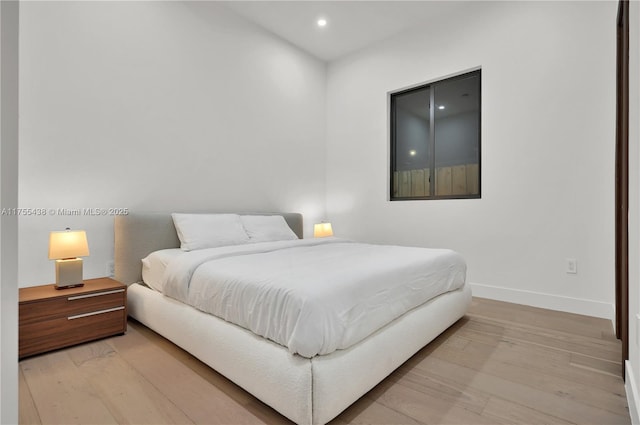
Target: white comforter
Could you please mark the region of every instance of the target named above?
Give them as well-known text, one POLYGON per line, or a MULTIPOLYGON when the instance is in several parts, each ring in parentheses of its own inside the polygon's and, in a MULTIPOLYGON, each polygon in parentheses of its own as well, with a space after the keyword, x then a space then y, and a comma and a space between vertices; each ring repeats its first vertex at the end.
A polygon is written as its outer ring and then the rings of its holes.
POLYGON ((465 281, 466 265, 461 256, 450 250, 363 244, 334 238, 259 243, 186 252, 168 263, 162 284, 164 294, 243 327, 287 347, 290 352, 309 357, 350 347, 401 315, 440 294, 462 287, 465 281))

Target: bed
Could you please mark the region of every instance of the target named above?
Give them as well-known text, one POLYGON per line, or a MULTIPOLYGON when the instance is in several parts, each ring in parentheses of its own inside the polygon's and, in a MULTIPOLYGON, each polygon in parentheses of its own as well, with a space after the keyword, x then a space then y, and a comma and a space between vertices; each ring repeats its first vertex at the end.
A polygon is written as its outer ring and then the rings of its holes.
MULTIPOLYGON (((153 252, 182 246, 170 213, 138 213, 115 217, 115 278, 128 285, 128 311, 130 316, 192 354, 286 417, 299 424, 323 424, 328 422, 381 381, 400 365, 464 315, 470 303, 471 293, 467 284, 439 295, 399 316, 358 342, 343 349, 328 350, 328 354, 309 352, 304 354, 292 353, 289 348, 225 320, 197 309, 149 287, 142 282, 142 260, 153 252)), ((302 239, 302 215, 293 213, 261 214, 262 216, 281 215, 298 238, 302 239)))

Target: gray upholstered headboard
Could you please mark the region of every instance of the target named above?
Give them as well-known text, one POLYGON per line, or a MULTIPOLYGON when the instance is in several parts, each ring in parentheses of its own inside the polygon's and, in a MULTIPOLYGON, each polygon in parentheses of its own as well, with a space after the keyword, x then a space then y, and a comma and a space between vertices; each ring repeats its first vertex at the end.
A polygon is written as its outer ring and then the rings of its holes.
MULTIPOLYGON (((115 279, 128 285, 142 280, 142 267, 141 260, 153 251, 170 248, 179 248, 180 244, 170 213, 133 213, 125 216, 116 216, 114 225, 115 235, 114 251, 115 279)), ((241 214, 264 215, 282 215, 291 228, 299 238, 303 239, 303 219, 301 214, 295 213, 239 213, 241 214)))

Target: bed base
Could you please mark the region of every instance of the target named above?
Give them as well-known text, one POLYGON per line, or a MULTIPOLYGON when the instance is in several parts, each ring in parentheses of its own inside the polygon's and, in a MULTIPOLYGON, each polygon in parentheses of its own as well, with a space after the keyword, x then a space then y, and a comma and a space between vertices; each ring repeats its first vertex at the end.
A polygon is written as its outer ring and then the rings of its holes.
POLYGON ((353 347, 310 359, 290 354, 284 347, 258 336, 247 330, 181 303, 139 284, 132 284, 128 290, 128 313, 134 318, 187 351, 286 417, 299 424, 318 425, 327 423, 385 378, 395 369, 464 315, 471 300, 471 292, 468 286, 442 295, 400 317, 353 347))

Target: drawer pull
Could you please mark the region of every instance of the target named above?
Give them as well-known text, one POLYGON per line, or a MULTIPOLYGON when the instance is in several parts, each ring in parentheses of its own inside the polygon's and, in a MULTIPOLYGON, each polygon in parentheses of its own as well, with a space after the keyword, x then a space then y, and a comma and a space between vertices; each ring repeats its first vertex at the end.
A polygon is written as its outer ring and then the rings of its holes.
POLYGON ((121 307, 117 307, 98 311, 81 314, 68 317, 68 320, 72 320, 91 316, 118 311, 123 310, 126 308, 123 306, 119 306, 121 307))
POLYGON ((106 295, 124 292, 126 290, 122 289, 116 289, 118 290, 113 290, 109 291, 101 292, 94 293, 82 295, 68 297, 68 301, 71 301, 81 299, 89 298, 106 295))

